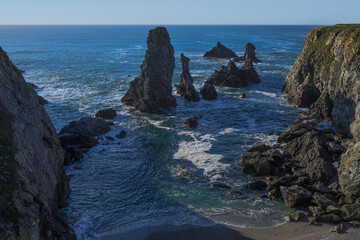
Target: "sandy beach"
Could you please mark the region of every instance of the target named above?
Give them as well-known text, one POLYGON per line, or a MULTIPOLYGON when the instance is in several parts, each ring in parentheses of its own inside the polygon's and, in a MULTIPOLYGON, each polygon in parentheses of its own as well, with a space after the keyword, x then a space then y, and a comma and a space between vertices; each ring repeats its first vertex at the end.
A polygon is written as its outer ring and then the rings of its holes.
POLYGON ((206 227, 184 226, 171 226, 149 227, 139 229, 124 233, 99 237, 103 240, 171 240, 238 240, 292 240, 360 240, 360 229, 349 225, 345 225, 347 230, 343 233, 337 233, 331 232, 332 224, 321 224, 318 226, 309 225, 309 222, 290 222, 279 226, 270 228, 241 228, 219 225, 206 227))

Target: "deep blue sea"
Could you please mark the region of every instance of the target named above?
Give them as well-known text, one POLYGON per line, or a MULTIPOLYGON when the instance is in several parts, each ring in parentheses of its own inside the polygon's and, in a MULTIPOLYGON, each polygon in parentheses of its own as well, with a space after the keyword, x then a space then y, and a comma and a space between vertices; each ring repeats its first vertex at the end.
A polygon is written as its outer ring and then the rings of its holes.
POLYGON ((246 43, 251 41, 256 47, 257 57, 264 62, 255 66, 263 82, 238 89, 218 88, 218 100, 212 101, 188 102, 176 95, 178 107, 156 114, 143 114, 121 104, 120 100, 128 88, 131 80, 140 74, 140 68, 146 49, 147 32, 154 26, 0 26, 0 45, 20 69, 25 70, 25 79, 42 87, 36 91, 51 103, 45 106, 58 131, 69 122, 84 116, 93 115, 102 108, 113 107, 119 112, 111 131, 105 135, 114 137, 122 130, 128 131, 126 138, 109 141, 104 138, 99 145, 90 150, 82 160, 65 169, 71 177, 71 193, 68 206, 61 212, 81 239, 93 239, 110 233, 125 232, 147 226, 180 225, 210 225, 217 223, 243 227, 267 227, 283 223, 285 214, 289 211, 282 202, 257 198, 264 193, 245 190, 245 185, 256 178, 241 174, 241 156, 250 145, 263 143, 274 144, 278 133, 296 119, 300 111, 285 100, 282 91, 285 78, 302 49, 305 36, 314 26, 167 26, 175 50, 176 64, 173 79, 173 85, 179 82, 181 70, 180 52, 191 58, 190 67, 196 89, 215 71, 228 61, 206 59, 201 56, 219 41, 240 55, 244 53, 246 43), (208 188, 212 182, 224 183, 244 193, 240 198, 231 198, 222 190, 208 188), (191 180, 180 180, 173 174, 178 164, 187 168, 191 175, 191 180), (187 129, 183 123, 186 117, 200 116, 198 127, 194 130, 187 129), (241 93, 246 93, 247 98, 241 99, 241 93))

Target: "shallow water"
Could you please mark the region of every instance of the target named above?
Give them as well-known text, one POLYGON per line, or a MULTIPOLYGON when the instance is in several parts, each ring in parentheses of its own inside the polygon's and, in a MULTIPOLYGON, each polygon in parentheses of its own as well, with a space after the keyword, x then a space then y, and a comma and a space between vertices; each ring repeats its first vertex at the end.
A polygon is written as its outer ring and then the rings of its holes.
POLYGON ((314 26, 167 26, 175 50, 176 62, 173 83, 178 83, 181 71, 180 52, 191 58, 190 69, 197 89, 215 70, 226 64, 226 60, 211 60, 202 58, 202 54, 213 47, 218 40, 241 56, 244 52, 246 43, 251 41, 257 48, 257 57, 264 62, 255 66, 263 83, 239 89, 222 88, 216 101, 187 102, 176 95, 178 104, 176 108, 154 114, 143 114, 121 104, 120 99, 128 88, 129 82, 140 73, 140 66, 146 50, 146 36, 151 26, 36 26, 30 27, 0 26, 0 45, 19 68, 25 70, 24 79, 40 86, 38 93, 50 102, 46 108, 58 131, 70 121, 94 114, 100 109, 113 106, 118 112, 112 131, 106 135, 113 137, 122 130, 128 131, 126 138, 113 141, 102 140, 101 144, 90 150, 83 159, 65 170, 71 175, 71 193, 68 206, 61 211, 80 239, 91 239, 110 232, 123 232, 148 226, 193 224, 198 225, 209 225, 220 223, 243 227, 260 226, 266 227, 281 224, 288 209, 280 202, 256 198, 264 192, 252 192, 245 189, 246 184, 253 181, 254 177, 241 174, 241 156, 250 145, 263 143, 272 144, 276 141, 276 134, 296 119, 300 111, 286 101, 281 91, 285 78, 301 49, 305 35, 314 26), (240 198, 229 198, 224 190, 208 188, 212 182, 222 182, 244 193, 240 198), (178 164, 190 170, 191 180, 180 180, 174 177, 174 170, 178 164), (185 117, 200 116, 198 128, 189 131, 183 124, 185 117), (241 99, 241 93, 246 93, 247 98, 241 99))

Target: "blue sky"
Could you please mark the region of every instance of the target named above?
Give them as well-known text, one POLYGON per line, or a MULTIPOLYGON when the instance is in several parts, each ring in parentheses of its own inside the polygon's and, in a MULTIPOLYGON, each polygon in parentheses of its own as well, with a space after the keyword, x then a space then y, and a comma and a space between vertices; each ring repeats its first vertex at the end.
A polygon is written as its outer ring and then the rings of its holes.
POLYGON ((234 24, 304 24, 327 25, 339 23, 360 23, 360 0, 268 0, 172 0, 0 0, 0 24, 150 24, 234 24))

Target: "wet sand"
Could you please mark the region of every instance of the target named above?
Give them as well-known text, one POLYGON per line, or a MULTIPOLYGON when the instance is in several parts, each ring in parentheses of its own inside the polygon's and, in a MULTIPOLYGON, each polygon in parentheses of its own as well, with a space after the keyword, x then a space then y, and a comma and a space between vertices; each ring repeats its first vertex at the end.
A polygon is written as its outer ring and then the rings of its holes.
POLYGON ((322 224, 318 226, 309 225, 309 222, 290 222, 279 226, 270 228, 239 228, 220 225, 216 225, 207 227, 183 226, 170 226, 148 227, 135 230, 130 232, 99 237, 102 240, 183 240, 275 240, 356 240, 360 240, 360 229, 347 224, 344 224, 347 228, 345 232, 340 234, 331 232, 331 228, 335 225, 331 224, 322 224))

